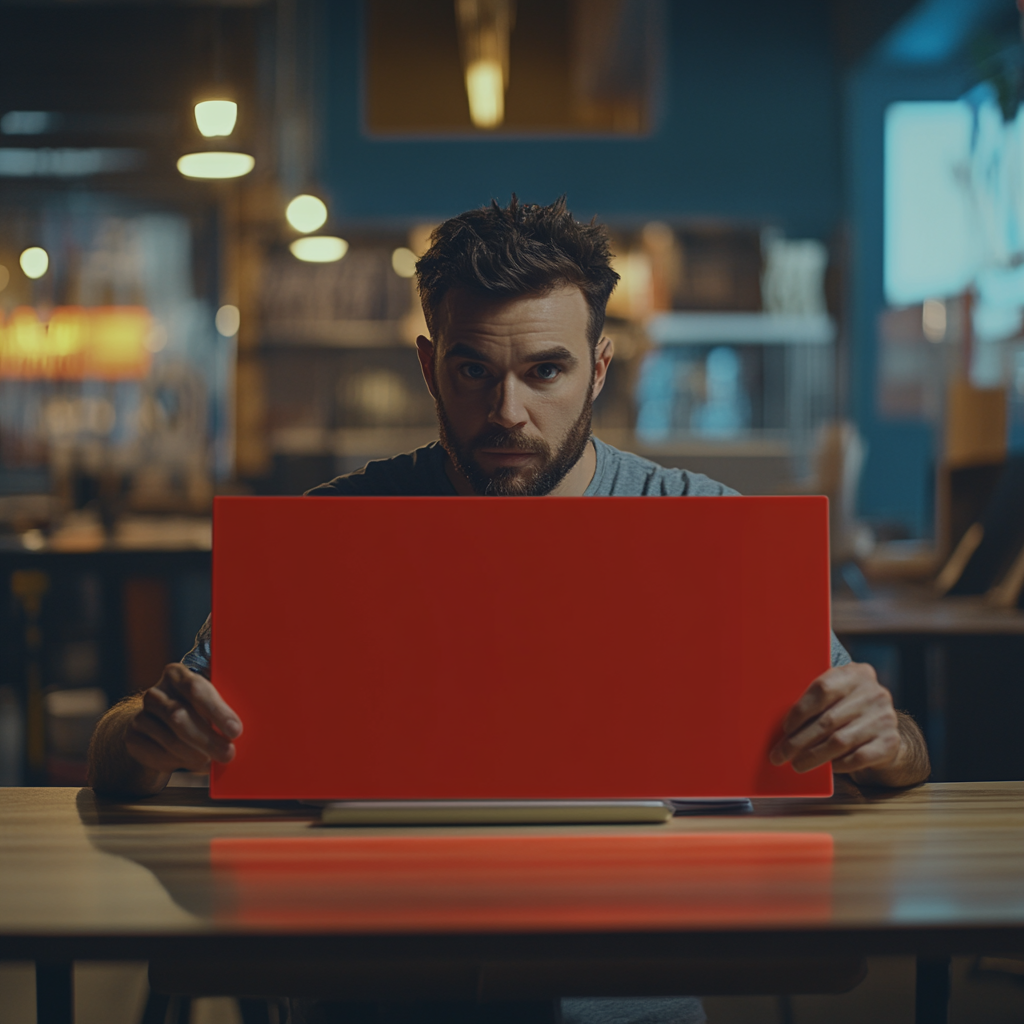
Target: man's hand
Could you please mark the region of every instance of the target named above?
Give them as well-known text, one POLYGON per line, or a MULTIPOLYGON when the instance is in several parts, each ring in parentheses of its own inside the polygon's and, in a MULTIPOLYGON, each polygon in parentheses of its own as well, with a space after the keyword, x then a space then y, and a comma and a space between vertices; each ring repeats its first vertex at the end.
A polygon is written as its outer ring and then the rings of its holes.
POLYGON ((871 665, 854 663, 830 669, 813 682, 783 721, 784 738, 770 752, 770 761, 777 766, 790 762, 798 772, 805 772, 831 761, 834 772, 847 773, 859 784, 898 787, 914 785, 927 779, 930 769, 925 742, 913 720, 895 711, 889 691, 879 683, 871 665))
POLYGON ((207 768, 211 760, 227 763, 236 755, 233 741, 242 733, 241 721, 208 680, 179 663, 167 665, 159 682, 142 694, 142 708, 135 714, 125 733, 125 745, 130 756, 143 767, 162 774, 181 768, 197 771, 207 768))

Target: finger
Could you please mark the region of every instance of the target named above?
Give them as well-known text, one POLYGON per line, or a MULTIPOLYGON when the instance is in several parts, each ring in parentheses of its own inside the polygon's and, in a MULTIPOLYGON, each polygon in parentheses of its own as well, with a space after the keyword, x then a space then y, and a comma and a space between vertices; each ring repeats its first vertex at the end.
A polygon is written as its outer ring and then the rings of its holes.
POLYGON ((855 721, 848 726, 835 732, 823 742, 810 749, 801 751, 792 758, 792 767, 798 772, 806 772, 846 755, 858 747, 873 739, 875 735, 874 731, 863 723, 855 721))
POLYGON ((137 762, 144 767, 158 772, 172 772, 179 766, 171 755, 158 743, 140 731, 131 728, 126 735, 125 744, 128 754, 137 762))
MULTIPOLYGON (((201 771, 209 765, 209 758, 200 751, 180 740, 162 720, 144 712, 135 717, 128 737, 144 736, 163 749, 167 756, 166 764, 173 764, 174 768, 185 768, 195 771, 201 771)), ((161 770, 175 770, 163 766, 161 770)))
POLYGON ((887 766, 893 763, 900 751, 900 740, 898 735, 877 738, 833 761, 833 770, 837 772, 848 773, 879 766, 887 766))
POLYGON ((812 718, 820 714, 843 698, 855 687, 856 675, 846 671, 845 667, 831 669, 812 682, 805 692, 789 711, 782 723, 782 728, 785 735, 789 736, 795 733, 812 718))
POLYGON ((794 769, 801 772, 810 770, 827 762, 835 763, 868 743, 874 743, 886 747, 894 746, 893 753, 898 749, 899 737, 894 714, 879 713, 859 717, 846 726, 834 732, 827 740, 808 750, 802 751, 792 761, 794 769))
POLYGON ((872 704, 878 698, 873 694, 856 690, 805 723, 799 730, 779 741, 771 754, 773 763, 782 764, 792 760, 802 752, 814 747, 828 739, 832 734, 868 712, 872 704))
POLYGON ((171 664, 166 667, 158 687, 189 704, 199 716, 208 722, 229 739, 236 739, 242 733, 242 723, 236 712, 225 702, 211 682, 200 675, 189 670, 182 664, 171 664))
POLYGON ((178 739, 208 756, 223 762, 230 760, 234 753, 234 746, 199 717, 190 706, 169 696, 157 688, 152 688, 143 696, 143 706, 145 710, 165 723, 178 739))

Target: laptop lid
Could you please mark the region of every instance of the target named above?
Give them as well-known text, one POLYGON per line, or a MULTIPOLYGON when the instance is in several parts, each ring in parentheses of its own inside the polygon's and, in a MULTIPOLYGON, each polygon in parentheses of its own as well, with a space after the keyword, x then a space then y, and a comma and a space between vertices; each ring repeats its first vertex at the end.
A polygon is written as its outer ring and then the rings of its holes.
POLYGON ((214 797, 268 799, 633 799, 665 797, 827 796, 833 791, 830 765, 802 774, 767 761, 784 715, 812 680, 831 666, 827 500, 820 497, 639 498, 216 498, 214 502, 212 681, 245 723, 233 762, 212 767, 211 792, 214 797))

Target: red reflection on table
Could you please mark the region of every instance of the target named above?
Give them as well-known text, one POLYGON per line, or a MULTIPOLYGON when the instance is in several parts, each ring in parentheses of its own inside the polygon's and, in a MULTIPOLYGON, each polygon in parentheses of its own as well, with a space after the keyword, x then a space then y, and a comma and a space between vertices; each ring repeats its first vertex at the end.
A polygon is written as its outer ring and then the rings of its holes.
POLYGON ((217 880, 215 918, 220 925, 355 933, 634 930, 815 923, 830 919, 833 840, 829 833, 679 833, 667 835, 400 835, 211 840, 211 864, 217 880))

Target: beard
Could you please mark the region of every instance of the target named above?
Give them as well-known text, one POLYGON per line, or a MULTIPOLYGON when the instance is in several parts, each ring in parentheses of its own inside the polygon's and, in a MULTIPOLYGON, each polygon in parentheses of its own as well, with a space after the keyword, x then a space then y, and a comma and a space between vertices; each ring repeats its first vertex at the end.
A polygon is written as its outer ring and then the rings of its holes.
POLYGON ((561 482, 582 456, 590 439, 592 420, 592 389, 588 388, 582 411, 555 449, 542 439, 527 436, 523 431, 494 427, 465 442, 457 437, 439 394, 435 400, 441 443, 456 468, 469 482, 476 494, 483 496, 546 496, 561 482), (502 467, 491 473, 486 473, 474 456, 479 449, 504 449, 512 451, 528 451, 536 455, 536 463, 528 468, 502 467))

